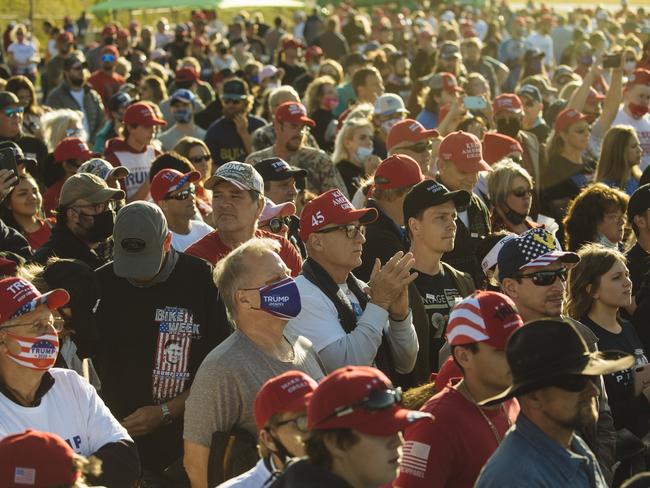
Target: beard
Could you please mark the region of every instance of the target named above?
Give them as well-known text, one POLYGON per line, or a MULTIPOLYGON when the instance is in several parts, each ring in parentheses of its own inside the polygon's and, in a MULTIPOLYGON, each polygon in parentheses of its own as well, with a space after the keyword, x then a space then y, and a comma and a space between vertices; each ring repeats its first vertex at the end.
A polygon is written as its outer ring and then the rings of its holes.
POLYGON ((576 408, 577 410, 573 418, 563 421, 559 421, 560 424, 569 429, 579 431, 592 426, 595 424, 598 418, 598 413, 596 399, 592 397, 590 398, 579 402, 576 408))

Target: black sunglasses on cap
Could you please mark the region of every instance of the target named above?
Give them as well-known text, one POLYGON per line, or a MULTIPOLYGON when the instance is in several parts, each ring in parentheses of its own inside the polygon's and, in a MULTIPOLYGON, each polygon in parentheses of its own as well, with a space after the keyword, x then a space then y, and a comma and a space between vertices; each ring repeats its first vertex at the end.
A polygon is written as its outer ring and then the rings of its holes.
POLYGON ((531 279, 534 285, 542 287, 547 286, 553 285, 556 281, 558 276, 562 281, 566 281, 567 276, 567 272, 566 268, 561 268, 556 270, 540 271, 528 274, 519 274, 514 277, 520 279, 524 278, 531 279))
POLYGON ((353 413, 355 408, 360 407, 368 411, 378 411, 385 410, 395 405, 401 404, 402 400, 402 390, 400 386, 394 389, 379 389, 371 390, 368 396, 353 404, 336 408, 334 412, 321 420, 323 422, 333 417, 341 417, 353 413))
POLYGON ((275 233, 279 232, 284 226, 288 226, 290 221, 289 217, 273 217, 264 225, 269 227, 272 232, 275 233))

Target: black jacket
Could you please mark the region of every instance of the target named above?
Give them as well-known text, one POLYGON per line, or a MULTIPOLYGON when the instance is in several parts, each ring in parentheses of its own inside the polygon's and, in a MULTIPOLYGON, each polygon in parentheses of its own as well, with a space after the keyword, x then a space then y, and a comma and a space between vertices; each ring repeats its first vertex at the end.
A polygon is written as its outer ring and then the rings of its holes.
POLYGON ((407 252, 409 248, 407 239, 400 228, 393 220, 380 210, 375 200, 370 199, 366 207, 378 209, 378 217, 376 221, 366 226, 366 242, 363 247, 362 256, 362 264, 354 270, 355 276, 368 283, 376 258, 379 258, 383 266, 397 251, 407 252))
POLYGON ((343 479, 327 470, 313 464, 307 459, 301 459, 294 462, 287 467, 283 473, 269 488, 352 488, 352 486, 343 479))
POLYGON ((105 264, 105 261, 101 258, 84 242, 74 235, 65 223, 61 222, 57 222, 53 228, 50 237, 47 242, 36 251, 32 259, 34 262, 45 265, 49 258, 55 256, 60 258, 73 259, 78 259, 84 262, 94 270, 105 264))
POLYGON ((15 229, 6 225, 3 220, 0 219, 0 251, 10 251, 26 259, 31 259, 32 251, 26 239, 15 229))

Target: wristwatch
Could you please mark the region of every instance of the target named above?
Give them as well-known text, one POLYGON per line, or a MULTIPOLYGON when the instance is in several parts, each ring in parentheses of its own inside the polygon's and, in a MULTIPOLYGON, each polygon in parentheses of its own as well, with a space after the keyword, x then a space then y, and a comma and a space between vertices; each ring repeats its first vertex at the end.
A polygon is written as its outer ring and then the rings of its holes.
POLYGON ((170 410, 168 405, 166 404, 161 404, 160 407, 162 411, 162 422, 164 425, 168 425, 172 423, 173 421, 173 417, 170 410))

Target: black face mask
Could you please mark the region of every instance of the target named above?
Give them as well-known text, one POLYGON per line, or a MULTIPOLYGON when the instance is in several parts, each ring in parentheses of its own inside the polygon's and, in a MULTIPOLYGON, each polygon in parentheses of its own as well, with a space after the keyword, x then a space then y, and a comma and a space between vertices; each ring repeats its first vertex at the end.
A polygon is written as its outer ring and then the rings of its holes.
POLYGON ((104 241, 113 234, 115 214, 113 210, 108 210, 100 214, 94 215, 87 215, 88 217, 92 217, 94 221, 93 225, 88 229, 86 229, 85 240, 91 243, 96 243, 104 241))
POLYGON ((521 129, 521 123, 518 119, 510 118, 508 119, 502 119, 496 121, 497 131, 502 134, 515 138, 521 129))
POLYGON ((521 214, 516 212, 506 205, 506 209, 504 212, 505 217, 514 225, 518 225, 522 224, 525 220, 528 214, 521 214))

